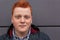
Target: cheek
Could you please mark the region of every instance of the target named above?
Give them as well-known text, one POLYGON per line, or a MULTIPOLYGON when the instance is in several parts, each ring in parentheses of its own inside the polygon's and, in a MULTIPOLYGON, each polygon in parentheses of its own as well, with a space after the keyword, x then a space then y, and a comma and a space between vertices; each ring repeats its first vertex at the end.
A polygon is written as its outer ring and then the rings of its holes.
POLYGON ((13 24, 17 24, 18 22, 19 21, 14 18, 12 18, 12 22, 13 24))
POLYGON ((32 19, 26 21, 28 25, 29 23, 29 26, 32 22, 32 19))

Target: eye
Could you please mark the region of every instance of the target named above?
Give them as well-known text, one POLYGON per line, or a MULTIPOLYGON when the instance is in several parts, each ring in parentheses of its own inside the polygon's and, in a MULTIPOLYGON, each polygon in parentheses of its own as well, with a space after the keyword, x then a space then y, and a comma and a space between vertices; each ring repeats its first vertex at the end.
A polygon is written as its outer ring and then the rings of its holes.
POLYGON ((15 16, 16 19, 18 19, 22 16, 17 15, 19 16, 15 16))
POLYGON ((23 17, 26 19, 29 19, 31 17, 27 15, 23 17))

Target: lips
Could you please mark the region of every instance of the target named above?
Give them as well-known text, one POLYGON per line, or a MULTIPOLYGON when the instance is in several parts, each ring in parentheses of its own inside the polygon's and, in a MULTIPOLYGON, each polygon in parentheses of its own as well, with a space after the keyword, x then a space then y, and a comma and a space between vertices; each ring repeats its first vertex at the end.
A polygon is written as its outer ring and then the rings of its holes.
POLYGON ((25 27, 27 25, 19 25, 19 27, 25 27))

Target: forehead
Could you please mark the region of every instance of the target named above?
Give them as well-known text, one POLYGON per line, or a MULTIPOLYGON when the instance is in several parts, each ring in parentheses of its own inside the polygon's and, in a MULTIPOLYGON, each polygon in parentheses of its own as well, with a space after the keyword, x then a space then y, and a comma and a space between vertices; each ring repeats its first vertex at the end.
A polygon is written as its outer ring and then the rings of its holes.
POLYGON ((21 12, 19 13, 25 13, 23 12, 27 13, 31 13, 31 12, 29 7, 25 8, 20 7, 16 7, 14 10, 15 14, 17 11, 17 13, 21 12))
POLYGON ((27 14, 31 14, 31 11, 29 7, 25 8, 20 7, 16 7, 14 10, 14 13, 12 13, 16 15, 17 14, 24 14, 22 15, 27 14))

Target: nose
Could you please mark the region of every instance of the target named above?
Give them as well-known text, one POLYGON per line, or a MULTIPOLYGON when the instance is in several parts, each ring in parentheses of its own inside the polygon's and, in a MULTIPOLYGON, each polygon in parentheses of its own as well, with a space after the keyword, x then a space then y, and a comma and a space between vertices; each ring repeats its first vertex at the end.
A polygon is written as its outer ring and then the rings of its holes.
POLYGON ((21 17, 20 21, 21 23, 25 23, 25 21, 24 17, 21 17))

